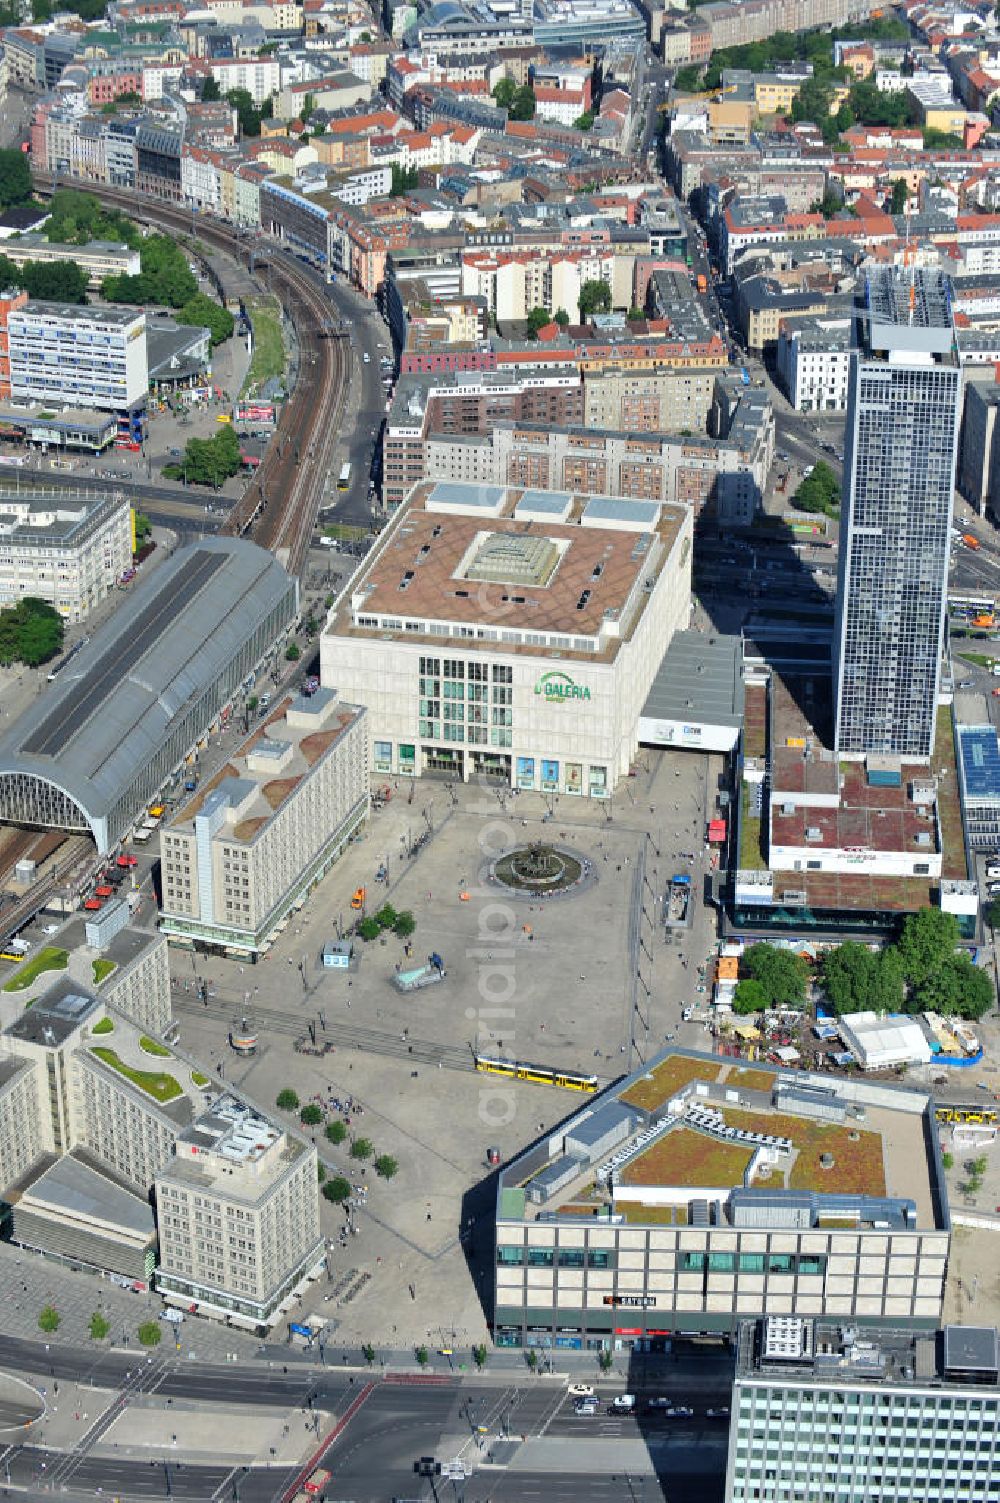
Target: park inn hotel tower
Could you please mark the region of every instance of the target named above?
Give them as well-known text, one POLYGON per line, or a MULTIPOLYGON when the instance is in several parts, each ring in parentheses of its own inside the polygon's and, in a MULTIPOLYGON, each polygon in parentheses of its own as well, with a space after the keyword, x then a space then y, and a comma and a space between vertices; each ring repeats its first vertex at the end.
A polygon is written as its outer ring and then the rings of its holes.
POLYGON ((947 587, 954 476, 960 412, 960 382, 948 279, 935 271, 890 269, 869 275, 856 319, 849 388, 837 616, 834 639, 835 749, 843 757, 878 755, 928 760, 933 747, 947 587))

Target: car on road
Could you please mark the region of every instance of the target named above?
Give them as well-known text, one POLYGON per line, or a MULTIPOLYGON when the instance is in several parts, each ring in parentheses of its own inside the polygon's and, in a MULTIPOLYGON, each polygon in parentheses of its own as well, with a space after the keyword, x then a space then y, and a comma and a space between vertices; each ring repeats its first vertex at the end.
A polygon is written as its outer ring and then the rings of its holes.
POLYGON ((599 1411, 599 1405, 596 1399, 584 1399, 577 1402, 574 1406, 574 1413, 579 1416, 590 1417, 597 1415, 599 1411))
POLYGON ((667 1410, 674 1407, 674 1402, 670 1397, 664 1396, 655 1396, 648 1399, 646 1407, 651 1412, 667 1410))
POLYGON ((634 1412, 637 1402, 635 1394, 625 1394, 616 1396, 608 1406, 608 1412, 612 1414, 634 1412))
POLYGON ((706 1414, 706 1418, 728 1418, 730 1414, 730 1410, 728 1406, 718 1406, 707 1409, 706 1414))
POLYGON ((363 361, 366 365, 370 363, 370 356, 368 352, 364 350, 363 355, 363 361))
POLYGON ((594 1397, 594 1388, 590 1385, 581 1383, 577 1383, 569 1386, 568 1392, 572 1397, 580 1399, 589 1399, 594 1397))
POLYGON ((181 448, 170 448, 169 453, 170 457, 180 457, 182 453, 181 448))
POLYGON ((667 1418, 687 1418, 692 1417, 694 1412, 691 1407, 683 1405, 675 1405, 662 1411, 667 1418))

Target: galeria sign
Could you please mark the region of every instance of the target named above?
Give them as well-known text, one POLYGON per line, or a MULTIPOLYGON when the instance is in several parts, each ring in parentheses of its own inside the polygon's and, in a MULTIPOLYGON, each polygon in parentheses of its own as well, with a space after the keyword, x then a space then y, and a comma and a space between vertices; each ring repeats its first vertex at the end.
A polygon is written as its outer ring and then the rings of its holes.
POLYGON ((590 702, 591 694, 589 687, 576 684, 568 674, 560 671, 551 671, 541 676, 535 685, 534 692, 550 701, 584 700, 590 702))

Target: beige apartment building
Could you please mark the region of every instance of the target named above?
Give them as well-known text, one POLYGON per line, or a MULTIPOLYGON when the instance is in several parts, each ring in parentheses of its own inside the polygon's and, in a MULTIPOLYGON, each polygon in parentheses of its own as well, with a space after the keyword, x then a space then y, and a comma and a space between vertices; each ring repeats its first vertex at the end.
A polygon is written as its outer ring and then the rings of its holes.
POLYGON ((149 1191, 156 1188, 164 1288, 262 1327, 276 1317, 280 1304, 322 1261, 316 1151, 217 1088, 166 1047, 71 981, 61 980, 24 1010, 0 1037, 0 1193, 12 1208, 12 1240, 34 1249, 149 1280, 156 1266, 156 1233, 149 1205, 149 1191))
POLYGON ((125 494, 112 495, 90 492, 18 493, 5 488, 0 494, 0 608, 14 604, 26 596, 36 597, 55 607, 68 622, 80 622, 114 590, 132 561, 132 514, 125 494))
POLYGON ((224 1096, 179 1135, 172 1158, 155 1180, 160 1234, 159 1289, 182 1305, 194 1301, 201 1307, 258 1327, 272 1324, 281 1316, 283 1304, 324 1266, 325 1244, 320 1232, 316 1149, 263 1119, 236 1098, 224 1096))
POLYGON ((364 708, 342 702, 334 691, 322 688, 310 697, 287 698, 263 727, 258 729, 161 837, 162 928, 173 944, 204 947, 253 958, 266 951, 279 927, 338 858, 368 812, 369 760, 364 708))

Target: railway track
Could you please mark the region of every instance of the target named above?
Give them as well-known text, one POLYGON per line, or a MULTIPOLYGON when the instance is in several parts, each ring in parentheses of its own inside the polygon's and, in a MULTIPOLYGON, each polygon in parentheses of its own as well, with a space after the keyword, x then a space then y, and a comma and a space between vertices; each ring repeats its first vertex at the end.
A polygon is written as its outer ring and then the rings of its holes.
MULTIPOLYGON (((308 276, 277 247, 268 245, 272 285, 295 328, 299 354, 297 378, 265 457, 240 500, 233 506, 221 532, 249 537, 271 551, 294 574, 302 573, 321 498, 322 488, 346 404, 349 373, 349 343, 344 337, 320 338, 320 331, 331 322, 330 304, 308 276)), ((80 186, 135 219, 166 230, 183 240, 191 240, 190 211, 156 200, 87 182, 80 186)), ((261 245, 245 246, 230 226, 201 215, 197 225, 197 238, 243 262, 261 245)), ((49 174, 36 174, 36 184, 44 190, 53 185, 49 174)))
MULTIPOLYGON (((335 1049, 361 1051, 420 1064, 467 1072, 475 1070, 472 1048, 410 1037, 403 1039, 398 1032, 371 1028, 329 1020, 325 1030, 316 1024, 317 1043, 321 1046, 328 1043, 335 1049)), ((179 1017, 185 1015, 230 1024, 246 1010, 245 1005, 235 997, 229 1002, 215 995, 202 1004, 191 994, 182 993, 175 985, 172 993, 173 1011, 179 1017)), ((300 1012, 292 1014, 255 1004, 249 1010, 254 1025, 263 1034, 271 1033, 299 1039, 304 1036, 309 1020, 300 1012)))
MULTIPOLYGON (((85 853, 92 853, 93 848, 89 837, 81 835, 68 835, 65 841, 65 849, 61 858, 43 880, 30 889, 20 900, 5 906, 0 914, 0 936, 4 943, 40 911, 52 895, 79 864, 85 853)), ((38 840, 38 832, 32 832, 32 838, 38 840)))

